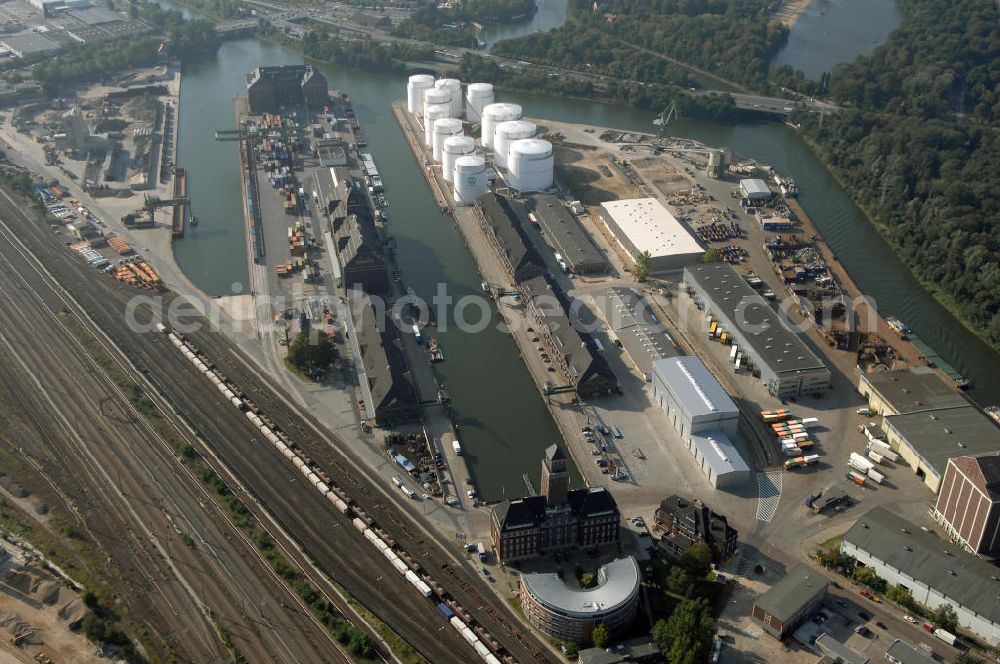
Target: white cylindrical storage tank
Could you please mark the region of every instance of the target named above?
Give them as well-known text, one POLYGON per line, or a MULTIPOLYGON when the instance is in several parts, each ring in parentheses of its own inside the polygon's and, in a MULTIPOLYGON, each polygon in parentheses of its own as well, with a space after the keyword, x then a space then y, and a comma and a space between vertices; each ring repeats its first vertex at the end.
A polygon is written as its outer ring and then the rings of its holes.
POLYGON ((462 118, 463 108, 462 83, 459 79, 448 78, 440 79, 435 82, 435 88, 440 89, 447 90, 450 95, 451 117, 462 118))
POLYGON ((534 137, 537 131, 537 127, 534 123, 522 120, 516 120, 499 123, 495 126, 493 144, 495 165, 506 169, 510 145, 516 140, 525 139, 534 137))
POLYGON ((433 126, 432 147, 433 159, 438 162, 442 162, 443 143, 448 138, 461 135, 463 132, 463 125, 462 121, 454 117, 436 119, 433 126))
POLYGON ((438 88, 430 88, 425 91, 423 95, 423 110, 425 121, 429 106, 442 105, 448 107, 449 113, 440 117, 446 117, 450 116, 451 93, 446 89, 438 88))
POLYGON ((503 122, 521 119, 523 114, 522 108, 520 105, 508 103, 495 103, 483 107, 481 122, 481 139, 484 146, 493 147, 494 131, 496 125, 503 122))
POLYGON ((533 138, 514 141, 510 146, 508 160, 508 169, 507 182, 510 187, 522 192, 542 191, 552 186, 554 175, 554 158, 552 145, 549 141, 533 138))
POLYGON ((417 74, 409 77, 407 85, 407 107, 409 112, 420 118, 423 113, 423 97, 426 91, 434 87, 434 77, 426 74, 417 74))
POLYGON ((485 159, 479 155, 470 155, 456 158, 453 172, 454 200, 457 204, 465 206, 472 205, 478 197, 484 195, 487 191, 487 177, 485 159))
POLYGON ((475 148, 475 142, 472 137, 463 135, 453 136, 444 139, 442 147, 442 173, 445 180, 449 182, 453 182, 453 170, 456 159, 461 156, 474 154, 475 148))
POLYGON ((433 141, 433 127, 436 120, 449 117, 450 113, 450 106, 447 104, 437 104, 425 107, 424 126, 425 130, 425 143, 426 147, 432 147, 433 141))
POLYGON ((487 106, 494 103, 495 99, 493 85, 489 83, 472 83, 468 85, 466 96, 466 119, 470 122, 479 122, 481 118, 483 109, 487 106))

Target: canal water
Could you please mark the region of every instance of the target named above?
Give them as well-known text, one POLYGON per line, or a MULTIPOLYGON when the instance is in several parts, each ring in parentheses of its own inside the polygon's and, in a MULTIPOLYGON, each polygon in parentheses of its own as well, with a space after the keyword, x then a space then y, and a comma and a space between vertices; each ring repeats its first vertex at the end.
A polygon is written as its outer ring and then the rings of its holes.
MULTIPOLYGON (((922 338, 976 382, 972 395, 991 403, 1000 395, 1000 357, 957 322, 915 280, 794 131, 785 125, 770 123, 723 126, 671 122, 671 133, 734 149, 794 177, 802 189, 801 202, 861 289, 875 299, 881 309, 906 321, 922 338)), ((179 163, 188 169, 193 210, 200 222, 175 248, 178 263, 196 284, 211 294, 228 294, 247 277, 236 148, 231 144, 213 142, 213 130, 233 126, 232 98, 243 93, 245 72, 259 64, 301 63, 301 57, 282 48, 250 39, 224 43, 215 59, 185 69, 181 97, 179 163)), ((537 486, 542 450, 560 437, 510 338, 490 327, 478 334, 464 334, 452 328, 438 334, 448 361, 437 365, 441 382, 453 400, 463 446, 484 497, 517 496, 525 492, 524 474, 537 486)), ((391 112, 390 102, 404 97, 405 79, 323 64, 321 68, 332 86, 349 92, 386 185, 391 217, 390 231, 396 239, 404 281, 423 297, 430 298, 441 283, 454 298, 479 292, 480 275, 452 220, 440 214, 391 112)), ((528 116, 638 130, 651 130, 651 114, 611 105, 501 92, 500 99, 522 103, 528 116)))
POLYGON ((788 64, 802 71, 808 79, 818 80, 823 73, 831 71, 834 65, 852 60, 858 56, 871 53, 902 20, 895 0, 812 0, 790 30, 787 45, 772 58, 772 67, 788 64))
POLYGON ((539 31, 547 31, 560 26, 566 21, 567 0, 536 0, 538 11, 530 19, 517 21, 505 21, 485 26, 480 38, 487 43, 487 48, 491 48, 498 41, 515 37, 539 31))

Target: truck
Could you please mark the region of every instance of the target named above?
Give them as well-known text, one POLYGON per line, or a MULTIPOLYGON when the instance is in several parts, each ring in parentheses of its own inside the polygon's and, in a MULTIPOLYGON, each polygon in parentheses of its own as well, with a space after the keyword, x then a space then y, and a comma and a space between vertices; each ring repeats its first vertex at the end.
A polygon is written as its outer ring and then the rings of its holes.
POLYGON ((867 473, 867 471, 874 467, 874 463, 863 456, 855 452, 852 452, 848 461, 848 465, 852 468, 861 472, 862 473, 867 473))
POLYGON ((877 464, 882 464, 885 458, 877 452, 869 448, 867 452, 867 457, 872 461, 877 464))
POLYGON ((953 634, 941 628, 938 628, 933 631, 933 635, 946 643, 951 646, 955 646, 957 641, 957 637, 953 634))
MULTIPOLYGON (((733 344, 731 348, 729 359, 733 363, 738 352, 738 345, 733 344)), ((769 413, 772 411, 762 411, 761 415, 764 422, 770 422, 777 421, 777 419, 768 419, 765 413, 769 413)), ((778 419, 784 419, 783 417, 778 419)))
POLYGON ((486 563, 488 554, 482 542, 477 543, 477 553, 480 561, 486 563))
POLYGON ((868 450, 877 452, 884 459, 894 462, 898 461, 898 454, 891 449, 887 443, 877 439, 869 442, 868 445, 868 450))
POLYGON ((814 454, 815 455, 807 455, 798 457, 793 459, 789 459, 784 462, 784 467, 787 471, 796 468, 808 466, 817 463, 820 457, 814 454))
POLYGON ((411 499, 415 497, 415 492, 404 485, 403 484, 400 488, 407 497, 411 498, 411 499))
POLYGON ((885 481, 885 475, 872 468, 867 471, 867 477, 873 481, 880 485, 885 481))
POLYGON ((866 476, 861 474, 856 471, 852 470, 845 473, 845 479, 852 481, 860 486, 864 485, 866 481, 866 476))
POLYGON ((457 439, 452 442, 452 446, 454 451, 456 455, 461 456, 462 454, 462 449, 459 441, 457 439))

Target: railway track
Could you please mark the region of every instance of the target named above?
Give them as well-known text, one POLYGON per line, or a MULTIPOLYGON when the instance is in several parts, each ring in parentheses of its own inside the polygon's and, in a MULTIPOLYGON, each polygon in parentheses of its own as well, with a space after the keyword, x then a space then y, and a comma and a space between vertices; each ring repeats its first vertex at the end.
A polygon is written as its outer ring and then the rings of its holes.
MULTIPOLYGON (((47 266, 119 349, 142 374, 198 434, 201 440, 248 493, 248 505, 263 523, 277 523, 293 535, 298 561, 327 577, 339 583, 432 661, 450 661, 467 646, 452 634, 440 631, 441 619, 422 598, 409 598, 410 590, 393 577, 385 562, 359 553, 368 550, 348 528, 336 525, 328 503, 308 487, 296 487, 295 471, 283 469, 280 456, 227 404, 221 403, 219 392, 198 383, 181 356, 163 340, 131 332, 122 325, 123 312, 136 291, 106 282, 64 252, 42 228, 22 217, 22 238, 35 254, 44 256, 47 266)), ((365 467, 344 440, 324 429, 309 414, 294 407, 291 399, 261 376, 222 334, 204 330, 191 335, 200 348, 286 431, 336 483, 346 488, 400 545, 436 575, 441 565, 450 565, 454 573, 442 581, 447 592, 470 611, 477 622, 494 635, 519 662, 552 661, 540 642, 520 628, 511 611, 496 596, 485 597, 475 590, 476 578, 455 554, 427 536, 414 521, 414 515, 396 512, 381 487, 371 483, 360 469, 365 467)), ((21 214, 0 197, 0 217, 21 214)))
MULTIPOLYGON (((83 320, 68 312, 75 305, 49 284, 35 282, 46 275, 18 245, 7 226, 0 221, 0 265, 4 266, 0 299, 0 360, 9 368, 3 375, 7 387, 26 400, 33 395, 35 411, 51 414, 52 445, 46 449, 52 484, 70 483, 69 490, 84 495, 79 524, 101 548, 102 558, 120 567, 120 594, 135 616, 143 617, 150 632, 173 642, 171 650, 185 662, 229 661, 235 654, 222 644, 224 632, 242 655, 256 661, 348 662, 352 659, 277 576, 242 532, 233 527, 211 495, 176 459, 170 446, 161 438, 79 340, 60 322, 60 316, 70 316, 83 327, 83 320), (27 319, 43 326, 46 344, 39 345, 38 329, 24 325, 27 319), (269 604, 294 609, 280 612, 264 606, 269 604), (109 418, 109 408, 118 412, 109 418)), ((123 371, 126 366, 103 347, 123 371)))

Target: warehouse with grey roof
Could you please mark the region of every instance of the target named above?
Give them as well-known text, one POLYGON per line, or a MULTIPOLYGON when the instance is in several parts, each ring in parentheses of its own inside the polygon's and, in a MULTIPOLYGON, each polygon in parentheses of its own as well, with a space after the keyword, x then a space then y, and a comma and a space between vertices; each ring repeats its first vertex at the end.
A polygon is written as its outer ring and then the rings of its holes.
POLYGON ((572 214, 558 197, 551 195, 538 195, 530 199, 531 212, 535 217, 542 231, 572 271, 579 274, 602 272, 606 270, 606 261, 585 232, 576 216, 572 214))
POLYGON ((655 360, 673 357, 678 354, 672 338, 667 332, 665 326, 652 311, 649 302, 634 288, 612 287, 591 295, 597 309, 607 325, 608 334, 612 341, 623 349, 630 360, 647 381, 652 380, 652 365, 655 360))
POLYGON ((684 269, 684 283, 696 304, 718 320, 719 326, 731 335, 733 342, 744 355, 771 394, 780 397, 825 393, 830 387, 831 371, 806 344, 804 340, 781 320, 778 314, 728 263, 689 266, 684 269))
POLYGON ((932 610, 944 604, 950 604, 956 611, 958 624, 992 645, 1000 644, 1000 575, 994 566, 879 506, 863 516, 845 533, 841 546, 841 552, 856 559, 861 564, 872 568, 875 573, 891 585, 901 584, 908 588, 914 600, 932 610))

